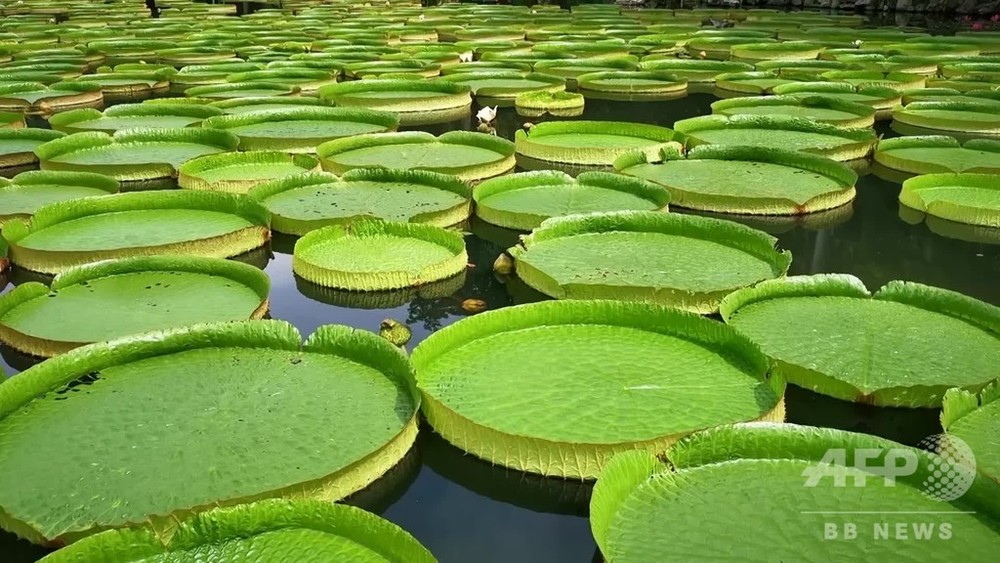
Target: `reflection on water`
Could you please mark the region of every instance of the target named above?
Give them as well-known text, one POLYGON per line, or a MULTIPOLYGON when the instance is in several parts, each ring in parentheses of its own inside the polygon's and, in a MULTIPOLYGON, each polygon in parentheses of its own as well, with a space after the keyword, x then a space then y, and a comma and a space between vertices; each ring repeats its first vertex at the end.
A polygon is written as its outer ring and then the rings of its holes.
MULTIPOLYGON (((497 467, 468 456, 445 443, 424 426, 417 449, 402 466, 353 500, 378 512, 410 531, 444 562, 582 562, 597 560, 586 514, 589 486, 558 480, 548 480, 497 467)), ((857 275, 872 290, 894 279, 910 280, 958 291, 1000 305, 1000 246, 994 232, 929 219, 911 224, 913 218, 901 219, 898 201, 899 184, 870 173, 858 180, 856 201, 844 207, 799 218, 724 217, 758 227, 778 237, 778 247, 793 251, 790 275, 837 272, 857 275)), ((405 321, 413 331, 411 349, 431 333, 467 315, 460 305, 464 299, 482 299, 490 310, 545 298, 516 279, 504 279, 493 274, 492 263, 502 251, 516 243, 519 233, 472 220, 467 244, 471 265, 463 280, 447 280, 453 285, 357 301, 358 295, 335 292, 296 279, 290 266, 294 238, 276 236, 271 246, 241 258, 266 270, 272 280, 270 317, 292 321, 305 336, 322 324, 339 323, 377 332, 383 318, 405 321)), ((837 401, 791 387, 786 398, 789 422, 839 427, 876 434, 911 443, 940 430, 936 410, 881 409, 837 401)), ((623 102, 588 99, 584 114, 577 119, 640 121, 667 126, 678 120, 710 112, 711 94, 695 94, 667 102, 623 102)), ((0 535, 0 560, 30 562, 45 551, 0 535)), ((499 134, 510 139, 525 121, 511 108, 500 108, 496 126, 499 134)), ((438 133, 457 127, 471 129, 471 118, 456 124, 418 128, 438 133)), ((16 283, 28 277, 15 269, 10 275, 16 283)), ((885 122, 878 129, 887 134, 885 122)))

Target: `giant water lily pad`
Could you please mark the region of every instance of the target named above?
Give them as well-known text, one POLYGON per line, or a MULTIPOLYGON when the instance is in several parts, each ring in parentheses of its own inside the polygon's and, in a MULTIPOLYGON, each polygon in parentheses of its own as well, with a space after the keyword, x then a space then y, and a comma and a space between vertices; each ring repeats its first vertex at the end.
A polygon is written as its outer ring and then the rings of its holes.
POLYGON ((683 96, 687 88, 687 80, 670 73, 662 71, 604 71, 584 74, 577 77, 577 88, 586 97, 616 100, 646 100, 669 99, 683 96))
POLYGON ((336 224, 311 231, 296 242, 294 252, 293 271, 303 279, 322 286, 349 290, 376 291, 413 287, 455 276, 466 270, 468 258, 461 233, 429 225, 363 219, 346 225, 336 224))
POLYGON ((178 184, 181 188, 188 189, 210 190, 237 193, 246 193, 254 186, 280 178, 320 169, 318 161, 314 156, 302 154, 293 154, 277 151, 250 151, 246 152, 220 153, 196 158, 181 165, 179 169, 178 184))
POLYGON ((167 92, 169 88, 169 73, 163 72, 101 72, 83 75, 76 78, 77 82, 99 85, 105 102, 123 102, 140 101, 167 92))
POLYGON ((616 171, 655 182, 669 188, 673 204, 683 207, 725 213, 764 215, 796 215, 820 211, 844 205, 854 199, 857 174, 847 166, 823 157, 780 149, 734 146, 703 145, 694 148, 685 156, 673 147, 664 148, 656 159, 639 152, 625 155, 615 162, 616 171))
POLYGON ((951 549, 951 530, 962 535, 964 554, 972 559, 989 559, 996 546, 997 485, 975 476, 964 462, 873 436, 836 430, 784 424, 753 423, 720 427, 696 433, 676 443, 659 459, 646 452, 626 452, 612 459, 596 484, 590 504, 590 526, 604 559, 626 563, 666 560, 682 552, 720 561, 734 556, 744 560, 792 560, 816 548, 830 532, 837 530, 836 553, 846 558, 919 559, 951 549), (959 498, 931 495, 925 483, 942 475, 942 465, 967 493, 959 498), (736 524, 755 540, 732 545, 718 540, 714 532, 736 524), (887 481, 885 467, 913 462, 912 472, 887 481), (830 464, 827 456, 842 453, 842 459, 830 464))
POLYGON ((269 277, 256 267, 219 258, 151 256, 108 261, 71 268, 52 280, 51 288, 37 282, 24 283, 0 298, 0 342, 31 356, 50 357, 89 343, 155 330, 186 326, 204 322, 261 318, 267 311, 269 277))
POLYGON ((224 99, 210 102, 212 106, 221 109, 227 114, 240 114, 248 112, 256 112, 297 108, 327 107, 327 103, 314 97, 296 96, 263 96, 255 97, 224 99))
POLYGON ((3 226, 2 235, 10 244, 11 261, 25 269, 46 273, 59 273, 71 267, 99 260, 139 255, 166 254, 181 254, 220 257, 230 257, 258 248, 269 239, 269 214, 263 207, 246 197, 215 192, 185 191, 134 192, 108 197, 88 198, 57 202, 39 209, 29 223, 10 221, 3 226))
POLYGON ((292 86, 274 82, 235 82, 191 87, 184 92, 187 97, 223 100, 243 98, 287 96, 298 94, 299 90, 298 86, 292 86))
POLYGON ((841 100, 834 97, 818 96, 786 96, 776 95, 763 97, 742 97, 720 100, 712 104, 712 113, 724 115, 783 115, 802 118, 843 127, 871 127, 874 123, 876 110, 869 105, 841 100))
POLYGON ((402 125, 420 125, 453 121, 469 115, 472 101, 471 90, 468 86, 442 80, 365 80, 335 84, 322 87, 319 92, 320 98, 334 103, 338 106, 352 106, 392 112, 398 114, 402 125))
POLYGON ((235 150, 239 140, 229 132, 200 128, 150 130, 140 129, 116 131, 113 136, 99 132, 76 133, 44 144, 34 149, 43 170, 82 171, 100 173, 124 181, 157 179, 174 176, 178 167, 185 162, 199 156, 235 150))
POLYGON ((526 131, 519 130, 515 136, 515 146, 518 157, 537 161, 587 165, 611 165, 617 157, 634 150, 655 152, 669 144, 676 144, 677 135, 672 129, 651 125, 626 122, 592 121, 543 122, 526 131))
POLYGON ((544 220, 554 217, 584 213, 631 210, 649 211, 666 210, 671 197, 666 189, 647 181, 601 172, 584 172, 575 178, 559 171, 537 171, 498 177, 481 183, 475 187, 473 195, 476 203, 476 215, 486 222, 506 228, 528 231, 538 227, 544 220))
POLYGON ((60 82, 47 86, 40 83, 27 82, 6 84, 0 85, 0 110, 7 111, 13 111, 27 115, 50 114, 54 112, 77 108, 90 107, 99 107, 104 103, 100 85, 84 82, 60 82))
POLYGON ((382 561, 394 563, 435 563, 434 557, 413 537, 395 524, 353 506, 308 500, 269 499, 232 507, 218 508, 184 519, 166 542, 154 531, 148 529, 107 531, 84 539, 45 557, 43 563, 68 563, 84 560, 104 560, 122 563, 139 563, 156 557, 178 562, 191 563, 205 558, 223 560, 239 559, 250 553, 263 560, 277 560, 297 555, 300 549, 308 552, 309 556, 331 561, 382 561))
POLYGON ((503 105, 512 105, 515 98, 520 94, 530 92, 559 92, 565 90, 566 83, 564 78, 556 75, 540 73, 527 73, 515 71, 480 73, 463 73, 453 74, 440 79, 469 87, 480 104, 488 104, 497 103, 503 105))
POLYGON ((515 99, 515 107, 519 116, 538 117, 548 114, 560 117, 571 117, 580 115, 584 112, 585 100, 581 94, 568 92, 553 92, 542 91, 538 92, 530 92, 517 95, 515 99))
POLYGON ((51 203, 78 198, 108 195, 118 191, 119 183, 115 180, 99 174, 66 172, 28 171, 17 175, 9 184, 0 183, 0 226, 13 218, 25 218, 32 215, 40 208, 51 203))
POLYGON ((720 90, 748 94, 760 95, 772 92, 775 87, 791 82, 791 79, 782 77, 774 72, 762 71, 727 73, 716 75, 715 86, 720 90))
POLYGON ((859 87, 868 86, 887 87, 902 91, 906 89, 925 87, 926 77, 919 74, 900 72, 883 72, 840 70, 833 70, 822 73, 822 78, 835 82, 844 82, 859 87))
POLYGON ((970 174, 932 174, 919 176, 905 181, 899 195, 900 204, 935 217, 955 222, 994 228, 1000 227, 1000 174, 970 174))
POLYGON ((330 140, 364 134, 394 131, 399 125, 399 118, 389 112, 368 110, 360 108, 302 107, 294 108, 244 112, 236 115, 227 115, 207 119, 202 126, 209 128, 225 130, 239 137, 241 150, 280 150, 292 152, 315 152, 317 146, 330 140))
POLYGON ((72 110, 54 115, 48 120, 53 129, 69 133, 92 131, 99 131, 111 133, 121 129, 134 128, 179 128, 199 125, 204 119, 214 116, 222 115, 222 110, 209 106, 185 104, 124 104, 110 107, 102 112, 92 108, 72 110))
POLYGON ((901 90, 880 86, 856 86, 852 84, 837 82, 792 82, 773 87, 773 94, 785 96, 799 96, 806 97, 819 96, 835 98, 844 101, 864 104, 873 107, 876 111, 876 119, 886 119, 890 117, 894 108, 900 105, 902 98, 901 90))
POLYGON ((784 275, 791 261, 791 253, 774 250, 776 239, 765 233, 733 222, 703 217, 645 211, 625 211, 571 216, 549 219, 522 240, 522 245, 510 249, 518 277, 541 293, 561 299, 616 299, 654 302, 706 314, 716 311, 722 298, 737 289, 784 275))
POLYGON ((227 76, 227 80, 232 83, 252 83, 256 82, 281 84, 297 87, 303 95, 315 95, 321 86, 337 83, 338 70, 331 71, 327 70, 317 69, 286 67, 278 67, 259 70, 254 70, 234 73, 227 76))
POLYGON ((952 137, 944 136, 911 136, 884 140, 880 142, 874 156, 875 162, 891 169, 911 174, 952 173, 960 173, 964 172, 994 174, 1000 173, 1000 141, 981 139, 969 140, 962 144, 952 137))
POLYGON ((731 56, 734 60, 748 62, 780 60, 803 60, 816 59, 825 48, 821 45, 804 41, 785 41, 777 43, 770 42, 752 43, 741 43, 732 46, 730 50, 731 56))
POLYGON ((784 384, 778 377, 769 377, 767 360, 745 338, 719 324, 688 313, 650 304, 604 301, 564 301, 515 306, 470 317, 433 334, 414 350, 413 358, 425 416, 437 432, 459 448, 491 462, 524 471, 562 477, 594 479, 614 453, 636 449, 658 453, 687 433, 721 424, 760 419, 782 421, 784 384), (493 368, 495 358, 516 358, 499 371, 493 368))
POLYGON ((843 400, 885 406, 918 407, 939 407, 946 390, 952 387, 977 389, 998 376, 993 358, 1000 353, 998 322, 1000 309, 957 293, 910 282, 891 282, 872 295, 856 277, 831 274, 768 281, 725 298, 720 311, 727 322, 759 344, 764 352, 776 360, 776 365, 789 382, 843 400))
POLYGON ((644 70, 667 72, 674 75, 681 79, 686 80, 690 83, 714 83, 717 76, 724 73, 744 72, 753 70, 753 66, 745 63, 732 61, 719 61, 695 59, 659 59, 645 60, 640 63, 640 68, 644 70))
POLYGON ((974 101, 917 101, 896 109, 893 113, 893 129, 902 134, 933 134, 938 133, 996 137, 1000 136, 1000 104, 974 101))
POLYGON ((365 217, 396 221, 420 223, 443 227, 454 225, 467 219, 471 211, 470 189, 465 183, 451 175, 419 170, 403 170, 384 168, 350 170, 338 179, 335 175, 327 173, 302 174, 258 186, 249 194, 272 212, 272 227, 275 231, 296 235, 303 235, 311 230, 333 224, 346 224, 365 217))
POLYGON ((874 130, 861 128, 847 129, 799 118, 767 115, 736 115, 732 116, 708 115, 678 121, 673 125, 676 131, 687 136, 690 144, 742 145, 803 151, 816 154, 840 161, 851 160, 866 157, 878 142, 874 130))
POLYGON ((334 325, 319 328, 303 345, 295 328, 281 321, 246 321, 207 324, 150 333, 83 347, 47 361, 0 385, 0 475, 5 527, 34 542, 66 542, 108 528, 148 526, 161 532, 175 528, 177 520, 214 506, 236 504, 258 498, 292 496, 332 502, 364 487, 401 460, 415 438, 417 400, 410 388, 408 361, 395 347, 374 334, 334 325), (53 493, 43 498, 29 492, 40 486, 53 493), (83 504, 72 499, 86 494, 91 500, 83 504))
POLYGON ((31 165, 37 162, 38 158, 35 153, 35 149, 47 142, 64 137, 64 133, 47 129, 31 128, 0 128, 0 169, 31 165))
POLYGON ((478 180, 502 174, 512 169, 515 164, 513 143, 492 135, 459 131, 452 131, 436 137, 426 132, 409 132, 358 136, 330 141, 319 146, 317 152, 324 169, 337 173, 341 173, 358 168, 380 167, 423 170, 453 174, 464 180, 478 180))
POLYGON ((974 452, 977 468, 980 472, 996 481, 1000 481, 1000 446, 997 440, 1000 434, 1000 385, 996 380, 982 389, 979 394, 960 389, 952 389, 945 394, 941 419, 942 426, 948 435, 961 439, 974 452))

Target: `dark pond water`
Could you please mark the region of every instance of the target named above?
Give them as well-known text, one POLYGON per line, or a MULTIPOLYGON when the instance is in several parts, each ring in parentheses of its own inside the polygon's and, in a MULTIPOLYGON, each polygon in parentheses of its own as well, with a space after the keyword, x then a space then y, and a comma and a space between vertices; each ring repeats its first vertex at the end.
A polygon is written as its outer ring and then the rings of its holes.
MULTIPOLYGON (((586 520, 590 486, 577 482, 542 478, 493 466, 454 449, 425 426, 415 450, 395 470, 352 500, 407 529, 443 562, 587 562, 600 560, 586 520)), ((857 200, 847 208, 796 221, 751 224, 778 236, 779 246, 794 253, 790 274, 835 272, 854 274, 872 290, 893 279, 911 280, 958 291, 1000 305, 1000 239, 991 243, 962 240, 977 235, 952 225, 933 225, 940 235, 923 223, 910 225, 899 217, 898 184, 867 174, 859 180, 857 200)), ((339 323, 376 331, 382 319, 391 318, 406 322, 413 330, 411 348, 433 332, 464 317, 461 302, 468 298, 482 299, 493 309, 543 298, 515 281, 502 284, 490 269, 495 258, 517 238, 515 233, 472 223, 467 241, 471 264, 463 286, 450 298, 427 299, 411 295, 386 296, 376 309, 364 309, 353 296, 323 290, 295 278, 291 270, 291 239, 277 238, 265 267, 272 280, 271 316, 293 322, 305 336, 322 324, 339 323)), ((878 409, 832 400, 790 386, 786 400, 789 421, 872 433, 912 444, 940 430, 936 410, 878 409)), ((676 120, 710 113, 711 94, 694 94, 676 101, 647 103, 588 100, 584 119, 638 121, 669 126, 676 120)), ((7 536, 0 536, 0 562, 33 561, 46 552, 7 536)), ((511 110, 502 110, 497 123, 498 134, 509 138, 525 122, 511 110)), ((421 128, 436 133, 453 128, 472 128, 470 119, 462 123, 421 128)), ((8 353, 4 355, 6 373, 13 375, 19 362, 8 353)), ((891 135, 883 123, 879 125, 880 133, 891 135)), ((253 257, 262 262, 267 255, 253 257)))

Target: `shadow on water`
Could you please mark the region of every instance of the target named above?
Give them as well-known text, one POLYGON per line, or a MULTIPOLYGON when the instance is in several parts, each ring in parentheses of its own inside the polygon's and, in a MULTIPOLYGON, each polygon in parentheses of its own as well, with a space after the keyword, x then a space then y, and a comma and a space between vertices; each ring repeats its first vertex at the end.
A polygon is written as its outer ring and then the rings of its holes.
POLYGON ((424 463, 436 473, 482 496, 538 512, 586 517, 590 513, 588 509, 593 483, 584 481, 548 478, 499 466, 466 453, 450 444, 426 425, 422 430, 424 454, 424 463))

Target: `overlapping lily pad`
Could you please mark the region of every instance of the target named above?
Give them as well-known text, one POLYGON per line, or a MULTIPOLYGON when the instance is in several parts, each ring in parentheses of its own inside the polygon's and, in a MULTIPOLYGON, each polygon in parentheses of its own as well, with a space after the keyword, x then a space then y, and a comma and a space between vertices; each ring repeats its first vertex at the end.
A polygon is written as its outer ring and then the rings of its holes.
POLYGON ((792 82, 777 86, 773 90, 774 94, 786 96, 798 96, 809 97, 816 96, 833 97, 844 101, 859 103, 872 106, 876 111, 876 119, 886 119, 890 117, 894 108, 900 105, 902 98, 902 94, 898 89, 876 86, 856 86, 847 83, 827 82, 792 82))
POLYGON ((893 113, 893 129, 900 133, 909 135, 944 134, 984 137, 1000 137, 1000 104, 987 102, 970 101, 922 101, 914 102, 898 108, 893 113))
POLYGON ((777 95, 762 97, 742 97, 720 100, 712 104, 713 113, 724 115, 782 115, 802 118, 843 127, 870 127, 874 124, 875 109, 868 105, 819 95, 815 96, 786 96, 777 95))
POLYGON ((767 115, 737 115, 733 116, 709 115, 682 120, 674 123, 674 130, 687 136, 689 145, 711 144, 724 145, 738 145, 795 150, 813 153, 840 161, 851 160, 866 157, 875 146, 877 139, 873 130, 864 128, 843 128, 799 118, 767 115))
POLYGON ((564 92, 542 92, 531 92, 517 95, 515 99, 515 107, 518 115, 529 117, 539 117, 547 114, 559 117, 570 117, 582 115, 585 105, 584 96, 578 93, 564 92))
POLYGON ((470 113, 472 100, 469 86, 441 80, 386 80, 364 80, 324 86, 319 92, 320 98, 340 106, 358 106, 377 110, 393 112, 400 116, 401 125, 420 125, 453 121, 466 116, 470 113))
POLYGON ((47 361, 0 385, 0 479, 5 483, 0 494, 5 528, 35 542, 68 542, 107 528, 136 527, 160 534, 186 530, 178 521, 212 507, 271 497, 291 497, 335 501, 369 484, 402 458, 416 437, 418 400, 411 388, 409 363, 397 348, 374 334, 337 325, 321 326, 303 345, 295 328, 281 321, 244 321, 207 324, 156 332, 83 347, 47 361), (28 492, 41 486, 53 493, 44 500, 28 492), (86 504, 71 500, 80 493, 94 497, 86 504), (83 434, 75 431, 82 424, 93 430, 83 434), (138 432, 144 439, 129 437, 138 432))
POLYGON ((666 211, 670 198, 666 189, 650 182, 602 172, 585 172, 574 178, 564 173, 555 171, 539 171, 504 176, 486 181, 476 186, 473 193, 477 217, 489 223, 506 228, 526 231, 534 229, 548 218, 584 213, 631 210, 649 211, 658 210, 666 211))
POLYGON ((256 81, 254 82, 231 82, 223 84, 217 84, 191 87, 184 92, 187 97, 216 99, 223 100, 242 98, 285 96, 295 95, 299 93, 299 87, 275 82, 256 81))
POLYGON ((305 107, 327 106, 327 103, 314 97, 298 96, 264 96, 260 97, 235 98, 212 101, 211 105, 220 109, 227 114, 239 114, 249 112, 277 110, 305 107))
POLYGON ((246 193, 254 186, 280 178, 320 169, 318 161, 314 156, 276 151, 251 151, 245 152, 222 153, 200 157, 188 161, 179 167, 178 185, 183 189, 209 190, 236 193, 246 193))
MULTIPOLYGON (((962 440, 972 451, 975 456, 976 467, 980 473, 996 481, 1000 481, 1000 445, 997 441, 1000 430, 1000 385, 995 380, 976 393, 960 389, 952 389, 945 393, 941 422, 948 436, 954 436, 962 440)), ((946 441, 944 446, 950 445, 946 441)))
POLYGON ((641 150, 655 153, 665 146, 676 143, 678 136, 673 130, 658 126, 627 122, 595 121, 564 121, 537 124, 528 131, 518 130, 515 136, 515 145, 519 163, 523 160, 597 166, 607 166, 612 164, 616 158, 630 151, 641 150))
POLYGON ((964 460, 914 448, 870 435, 797 425, 760 423, 725 426, 696 433, 676 443, 660 459, 647 452, 624 452, 610 461, 596 484, 590 504, 591 529, 604 559, 626 563, 665 560, 677 553, 694 553, 710 559, 724 559, 734 554, 734 547, 716 539, 715 530, 738 523, 755 541, 742 543, 737 550, 743 559, 792 560, 815 547, 825 530, 857 530, 851 540, 839 539, 837 552, 848 558, 920 558, 951 546, 942 529, 962 530, 964 553, 972 559, 991 557, 996 539, 996 484, 974 476, 964 460), (969 490, 959 498, 933 495, 927 485, 943 475, 942 469, 969 490), (894 477, 892 486, 885 486, 884 468, 893 461, 915 465, 911 473, 894 477), (800 506, 792 522, 776 522, 761 512, 800 506), (913 541, 914 532, 906 513, 921 513, 922 541, 913 541), (844 460, 829 464, 828 452, 844 452, 844 460), (907 530, 905 540, 893 530, 907 530))
POLYGON ((794 81, 790 79, 781 77, 777 73, 768 71, 752 71, 748 72, 724 73, 716 76, 715 85, 719 90, 744 94, 762 95, 772 92, 775 87, 794 81))
POLYGON ((129 192, 115 196, 78 199, 54 203, 39 209, 29 223, 10 221, 3 226, 2 235, 10 244, 10 261, 26 269, 44 273, 59 273, 75 266, 99 260, 140 255, 167 254, 182 254, 215 257, 230 257, 258 248, 270 238, 268 211, 244 196, 204 191, 172 191, 129 192))
POLYGON ((147 180, 174 176, 178 167, 185 162, 199 156, 235 150, 239 140, 229 132, 200 128, 180 128, 151 130, 139 129, 115 131, 114 136, 99 132, 78 133, 54 140, 37 147, 35 151, 43 170, 81 171, 100 173, 122 181, 147 180))
POLYGON ((471 212, 471 190, 465 183, 451 175, 419 170, 402 170, 385 168, 352 169, 339 178, 329 173, 302 174, 261 185, 251 190, 250 195, 271 211, 273 229, 278 232, 295 235, 303 235, 312 230, 334 224, 348 224, 360 218, 367 218, 428 224, 443 227, 457 224, 468 218, 471 212))
POLYGON ((502 174, 512 169, 515 164, 513 143, 491 135, 461 131, 452 131, 436 137, 426 132, 409 132, 358 136, 330 141, 318 147, 317 152, 324 169, 339 174, 353 169, 379 167, 422 170, 453 174, 464 180, 479 180, 502 174))
POLYGON ((914 407, 940 407, 945 392, 952 386, 975 390, 996 378, 996 366, 990 359, 1000 353, 999 308, 955 292, 914 283, 892 281, 872 295, 858 279, 838 273, 767 281, 729 296, 722 303, 721 312, 725 321, 760 345, 762 350, 776 361, 777 368, 789 382, 838 399, 881 406, 914 407))
POLYGON ((296 242, 294 251, 293 270, 299 277, 322 286, 357 291, 380 291, 413 287, 453 277, 465 271, 468 258, 461 233, 429 225, 364 219, 344 225, 336 224, 311 231, 296 242))
POLYGON ((64 137, 64 133, 47 129, 21 127, 17 128, 0 128, 0 170, 7 168, 12 168, 31 165, 35 164, 39 160, 34 151, 41 145, 50 141, 64 137))
POLYGON ((217 508, 178 522, 176 530, 167 543, 152 530, 113 530, 89 537, 44 558, 44 563, 68 563, 75 561, 101 558, 122 563, 138 563, 151 557, 160 557, 183 561, 202 558, 232 559, 248 552, 265 559, 279 559, 290 555, 289 545, 301 546, 313 556, 333 561, 362 557, 376 557, 380 560, 395 563, 435 563, 435 559, 416 539, 395 524, 353 506, 308 500, 265 500, 228 508, 217 508))
POLYGON ((26 282, 0 298, 0 342, 30 356, 50 357, 90 343, 149 331, 180 327, 205 322, 261 318, 268 310, 269 278, 258 268, 238 262, 217 258, 150 256, 108 261, 71 268, 56 276, 49 287, 37 282, 26 282))
POLYGON ((970 140, 961 145, 954 137, 942 136, 912 136, 884 140, 880 142, 874 156, 875 162, 890 169, 910 174, 961 173, 966 172, 971 173, 1000 174, 1000 141, 981 139, 970 140))
POLYGON ((222 110, 207 105, 177 104, 163 104, 123 104, 110 107, 102 112, 91 108, 73 110, 62 112, 52 116, 48 121, 53 129, 69 133, 96 131, 112 133, 121 129, 136 128, 158 129, 197 126, 206 118, 222 115, 222 110))
POLYGON ((594 479, 616 452, 639 449, 658 454, 679 438, 696 430, 739 421, 784 419, 784 382, 768 374, 768 363, 756 347, 727 327, 691 314, 650 304, 607 301, 558 301, 511 307, 470 317, 433 334, 414 350, 413 359, 425 415, 435 431, 459 448, 496 464, 542 475, 594 479), (516 356, 518 360, 497 371, 489 358, 516 356))
POLYGON ((206 120, 202 125, 207 128, 225 130, 239 137, 241 150, 282 150, 292 152, 315 152, 317 146, 330 140, 364 134, 394 131, 398 126, 400 119, 390 112, 353 108, 311 107, 306 108, 272 109, 264 111, 251 111, 233 115, 225 115, 206 120))
POLYGON ((932 174, 919 176, 905 181, 899 195, 900 203, 912 209, 943 219, 960 223, 1000 229, 1000 174, 967 174, 932 174))
POLYGON ((70 172, 28 171, 17 175, 10 183, 0 182, 0 226, 12 219, 23 219, 31 216, 40 208, 51 203, 78 198, 108 195, 118 191, 119 183, 115 180, 99 174, 70 172))
POLYGON ((694 59, 655 59, 645 60, 640 63, 640 69, 670 73, 690 83, 713 83, 719 74, 752 71, 754 67, 746 63, 731 61, 721 61, 694 59))
POLYGON ((623 156, 614 163, 619 172, 655 182, 664 186, 670 191, 672 202, 677 206, 714 212, 761 215, 796 215, 816 212, 845 205, 854 199, 857 174, 846 166, 823 157, 788 150, 739 146, 702 145, 694 148, 686 156, 672 147, 664 148, 655 159, 641 153, 631 153, 623 156))
POLYGON ((97 108, 104 104, 100 85, 84 82, 58 82, 49 86, 39 83, 26 82, 28 83, 13 83, 0 85, 0 110, 16 112, 28 115, 46 115, 70 109, 89 107, 97 108))
POLYGON ((169 73, 162 72, 136 71, 131 72, 121 71, 117 72, 101 72, 79 76, 76 81, 99 85, 106 103, 141 101, 167 92, 169 88, 169 73))
POLYGON ((683 96, 687 89, 687 80, 670 73, 662 71, 606 71, 584 74, 577 77, 577 89, 586 97, 604 99, 634 101, 643 100, 670 99, 683 96))
POLYGON ((790 252, 775 250, 776 239, 765 233, 733 222, 703 217, 647 211, 625 211, 579 215, 549 219, 522 240, 522 244, 509 250, 515 261, 515 270, 519 278, 539 292, 560 299, 615 299, 653 302, 705 314, 717 311, 722 298, 735 290, 784 275, 791 261, 790 252))
POLYGON ((510 71, 511 72, 475 73, 465 73, 453 74, 440 79, 469 87, 477 100, 481 104, 491 104, 512 105, 515 98, 520 94, 531 92, 559 92, 565 90, 566 82, 563 77, 544 73, 529 73, 510 71))

